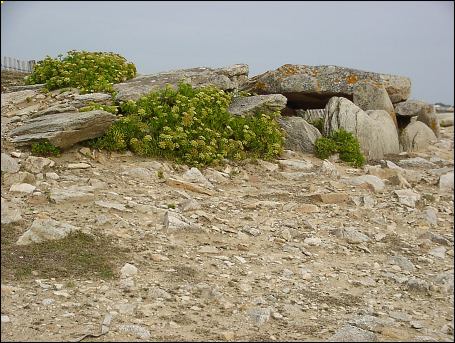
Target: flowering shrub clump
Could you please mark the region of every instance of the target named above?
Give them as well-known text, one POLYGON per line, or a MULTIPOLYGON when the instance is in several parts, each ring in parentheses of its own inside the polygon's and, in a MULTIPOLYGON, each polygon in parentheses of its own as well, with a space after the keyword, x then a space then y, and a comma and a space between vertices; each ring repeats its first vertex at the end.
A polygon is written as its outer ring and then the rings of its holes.
POLYGON ((283 134, 279 125, 276 120, 279 112, 269 115, 264 114, 244 117, 231 115, 228 110, 232 95, 212 86, 196 89, 187 84, 180 84, 176 90, 170 86, 143 97, 136 101, 131 100, 120 105, 121 110, 126 116, 113 124, 106 134, 93 142, 94 146, 103 149, 119 151, 129 149, 139 155, 155 157, 164 157, 194 166, 201 166, 219 163, 225 158, 239 160, 249 157, 254 157, 268 159, 275 157, 282 152, 283 140, 283 134))
POLYGON ((26 84, 32 84, 45 83, 47 90, 52 90, 67 87, 74 87, 79 89, 82 94, 86 93, 103 92, 113 93, 113 84, 125 81, 132 78, 136 75, 136 68, 134 64, 128 63, 124 57, 114 53, 78 51, 73 50, 68 52, 66 57, 62 58, 60 54, 58 60, 47 56, 44 60, 37 62, 31 75, 26 78, 26 84))
POLYGON ((342 128, 335 131, 328 137, 320 137, 315 142, 315 152, 316 156, 322 159, 325 159, 338 152, 340 159, 355 167, 360 167, 365 164, 366 160, 361 151, 359 143, 356 137, 354 137, 352 133, 348 132, 342 128))

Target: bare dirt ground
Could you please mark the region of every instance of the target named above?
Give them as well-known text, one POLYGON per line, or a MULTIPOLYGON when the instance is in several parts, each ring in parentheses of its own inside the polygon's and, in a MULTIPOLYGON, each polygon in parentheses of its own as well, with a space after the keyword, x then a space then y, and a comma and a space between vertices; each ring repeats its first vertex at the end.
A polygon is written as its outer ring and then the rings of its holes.
MULTIPOLYGON (((362 339, 366 341, 453 341, 453 191, 439 188, 439 176, 453 169, 453 126, 444 128, 438 143, 421 152, 399 156, 394 161, 420 157, 433 163, 403 166, 409 187, 420 196, 414 206, 399 200, 395 191, 406 187, 384 179, 385 188, 349 184, 344 181, 367 173, 368 168, 354 169, 341 162, 334 162, 339 176, 325 174, 321 169, 322 161, 311 155, 287 151, 279 161, 251 161, 202 170, 202 178, 185 166, 123 154, 99 153, 77 146, 57 157, 51 157, 55 165, 33 174, 34 193, 11 192, 8 176, 2 173, 2 198, 21 213, 23 220, 13 225, 2 225, 1 341, 236 341, 317 341, 362 339), (68 238, 65 244, 43 245, 46 249, 17 247, 15 243, 37 218, 49 218, 78 227, 86 236, 68 238), (73 170, 75 162, 88 164, 73 170), (82 271, 77 263, 87 263, 82 271)), ((14 116, 2 117, 2 152, 21 152, 7 142, 7 132, 20 122, 14 116)), ((23 171, 29 153, 25 148, 17 158, 23 171)))

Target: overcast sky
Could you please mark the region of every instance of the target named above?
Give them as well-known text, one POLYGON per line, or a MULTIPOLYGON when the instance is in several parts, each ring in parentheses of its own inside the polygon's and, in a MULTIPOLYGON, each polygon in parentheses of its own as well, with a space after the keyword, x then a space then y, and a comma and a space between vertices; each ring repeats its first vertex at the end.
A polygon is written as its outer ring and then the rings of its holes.
POLYGON ((412 98, 434 103, 439 102, 454 104, 454 7, 453 1, 403 2, 216 2, 126 2, 68 1, 55 2, 39 1, 6 1, 1 6, 1 55, 27 60, 34 59, 39 60, 48 55, 55 57, 70 50, 109 51, 119 53, 136 65, 139 73, 144 74, 196 66, 217 67, 246 62, 250 68, 250 77, 285 64, 336 65, 370 71, 408 76, 412 82, 412 98))

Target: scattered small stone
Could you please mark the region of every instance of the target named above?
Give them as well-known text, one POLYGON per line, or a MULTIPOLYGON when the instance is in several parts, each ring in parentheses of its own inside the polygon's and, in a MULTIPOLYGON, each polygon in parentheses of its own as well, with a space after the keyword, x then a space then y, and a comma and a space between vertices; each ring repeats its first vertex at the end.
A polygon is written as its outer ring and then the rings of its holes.
POLYGON ((42 303, 44 306, 48 306, 54 303, 55 301, 56 300, 49 298, 45 298, 47 299, 43 299, 42 303))
POLYGON ((199 254, 200 253, 204 253, 213 254, 219 253, 219 249, 213 246, 203 246, 198 249, 199 254))
POLYGON ((271 313, 271 310, 268 308, 262 308, 256 307, 249 310, 248 313, 249 318, 253 321, 255 325, 260 326, 264 324, 269 321, 271 313))
POLYGON ((446 254, 446 248, 444 247, 437 247, 430 250, 429 254, 435 257, 442 259, 444 259, 446 254))
POLYGON ((415 270, 415 268, 414 264, 405 257, 400 255, 396 255, 391 257, 390 256, 389 263, 399 266, 399 267, 404 270, 411 271, 415 270))
POLYGON ((330 193, 325 193, 315 194, 311 196, 311 198, 317 201, 319 201, 326 204, 335 204, 347 202, 349 200, 349 196, 347 193, 339 192, 334 192, 330 193))
POLYGON ((413 190, 407 189, 403 189, 401 190, 395 190, 394 192, 397 196, 400 203, 407 206, 414 208, 416 204, 416 202, 420 200, 421 197, 419 193, 414 192, 413 190))
POLYGON ((377 336, 373 333, 351 325, 347 324, 340 328, 337 332, 328 339, 329 342, 374 342, 378 341, 377 336))
POLYGON ((54 172, 47 172, 49 173, 45 173, 46 179, 55 180, 59 180, 59 178, 60 178, 58 174, 54 172))
POLYGON ((142 326, 133 324, 129 324, 125 325, 120 325, 119 328, 120 331, 132 334, 141 339, 146 340, 150 338, 151 336, 149 330, 142 326))
POLYGON ((341 179, 342 182, 353 185, 358 185, 362 186, 363 185, 368 188, 375 192, 381 192, 385 189, 385 185, 383 181, 378 177, 374 175, 360 175, 362 176, 352 177, 354 178, 341 179))
POLYGON ((66 167, 69 169, 86 169, 91 168, 91 165, 86 163, 71 163, 66 167))
POLYGON ((29 194, 33 192, 36 188, 37 187, 26 183, 21 183, 19 184, 14 184, 11 186, 9 191, 11 192, 24 193, 29 194))
POLYGON ((418 329, 422 329, 424 326, 425 325, 421 322, 417 321, 410 321, 410 324, 412 328, 418 329))
POLYGON ((15 173, 19 171, 20 167, 16 159, 13 158, 7 154, 2 152, 1 155, 1 170, 2 172, 11 173, 15 173))
POLYGON ((350 227, 346 228, 336 229, 330 230, 330 233, 340 238, 344 239, 349 243, 353 244, 357 244, 370 241, 369 237, 359 231, 353 227, 350 227))
POLYGON ((303 204, 294 209, 296 210, 295 211, 302 213, 316 213, 321 211, 317 205, 309 204, 303 204))
POLYGON ((138 268, 133 265, 129 263, 127 263, 120 269, 121 277, 123 277, 124 278, 133 276, 137 274, 138 272, 138 268))
POLYGON ((3 315, 2 313, 1 318, 1 323, 7 323, 11 322, 11 321, 8 315, 3 315))

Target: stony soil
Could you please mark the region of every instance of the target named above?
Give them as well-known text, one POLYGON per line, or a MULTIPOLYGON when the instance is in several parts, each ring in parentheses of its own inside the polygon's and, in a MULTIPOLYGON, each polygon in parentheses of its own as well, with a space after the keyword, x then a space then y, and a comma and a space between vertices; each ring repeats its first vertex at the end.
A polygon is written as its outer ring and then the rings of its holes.
MULTIPOLYGON (((2 198, 21 212, 23 220, 15 225, 2 226, 2 242, 6 232, 17 240, 36 218, 49 218, 76 226, 86 233, 108 237, 119 252, 112 251, 113 278, 76 272, 63 275, 57 268, 53 274, 37 268, 21 278, 2 271, 10 270, 2 255, 1 312, 1 341, 186 341, 348 341, 354 339, 389 341, 453 341, 453 276, 453 191, 439 187, 439 176, 453 169, 453 127, 445 127, 438 143, 421 152, 389 158, 405 168, 403 175, 420 198, 414 205, 401 202, 393 191, 406 188, 386 179, 384 189, 363 185, 350 185, 344 180, 367 174, 372 168, 354 169, 341 162, 334 162, 338 175, 324 173, 319 159, 314 156, 286 151, 281 161, 252 161, 201 170, 205 178, 192 183, 186 166, 124 154, 98 153, 78 145, 58 157, 50 157, 56 165, 35 173, 34 193, 12 193, 6 175, 2 173, 2 198), (407 166, 399 160, 421 157, 433 163, 407 166), (69 197, 70 189, 81 191, 76 199, 69 197), (175 183, 172 179, 184 180, 188 183, 175 183)), ((19 150, 8 143, 7 132, 23 120, 10 114, 4 118, 2 112, 2 152, 21 152, 18 158, 23 172, 30 151, 19 150)), ((389 170, 382 160, 382 171, 389 170)))

